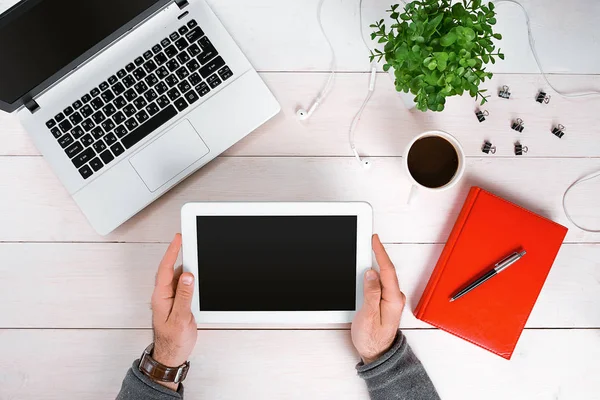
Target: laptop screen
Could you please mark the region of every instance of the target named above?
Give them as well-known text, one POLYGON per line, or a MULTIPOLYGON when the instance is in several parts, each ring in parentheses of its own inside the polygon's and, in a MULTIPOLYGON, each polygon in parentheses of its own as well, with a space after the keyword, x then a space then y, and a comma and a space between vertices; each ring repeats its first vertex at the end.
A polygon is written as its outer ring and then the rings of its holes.
POLYGON ((30 0, 21 4, 0 20, 0 101, 9 104, 13 103, 93 48, 125 25, 160 1, 157 0, 30 0))

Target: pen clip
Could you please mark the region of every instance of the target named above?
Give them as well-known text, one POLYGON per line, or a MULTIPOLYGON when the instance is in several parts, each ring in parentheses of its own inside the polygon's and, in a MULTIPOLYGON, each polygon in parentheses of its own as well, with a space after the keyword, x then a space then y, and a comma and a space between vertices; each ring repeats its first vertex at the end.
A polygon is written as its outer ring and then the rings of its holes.
POLYGON ((519 252, 514 252, 495 264, 495 267, 499 267, 503 265, 511 260, 518 255, 519 255, 519 252))

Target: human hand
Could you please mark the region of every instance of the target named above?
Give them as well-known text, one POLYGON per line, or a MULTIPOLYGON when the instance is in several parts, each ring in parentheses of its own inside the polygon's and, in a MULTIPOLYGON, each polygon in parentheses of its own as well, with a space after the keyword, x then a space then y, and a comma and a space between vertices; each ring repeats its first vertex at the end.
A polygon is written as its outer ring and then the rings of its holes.
POLYGON ((400 290, 395 268, 379 239, 378 235, 374 235, 372 239, 372 245, 380 270, 380 274, 371 269, 366 272, 364 278, 364 300, 362 308, 358 311, 352 323, 351 334, 353 343, 365 364, 375 361, 390 349, 396 337, 400 322, 402 312, 407 298, 400 290))
MULTIPOLYGON (((159 266, 156 278, 155 288, 152 297, 154 340, 155 345, 152 358, 160 363, 169 367, 177 367, 185 363, 193 351, 197 338, 197 326, 191 310, 191 305, 194 289, 194 276, 190 273, 184 273, 179 276, 175 273, 174 268, 181 246, 181 234, 177 234, 167 250, 159 266)), ((160 383, 176 391, 178 385, 160 383)))

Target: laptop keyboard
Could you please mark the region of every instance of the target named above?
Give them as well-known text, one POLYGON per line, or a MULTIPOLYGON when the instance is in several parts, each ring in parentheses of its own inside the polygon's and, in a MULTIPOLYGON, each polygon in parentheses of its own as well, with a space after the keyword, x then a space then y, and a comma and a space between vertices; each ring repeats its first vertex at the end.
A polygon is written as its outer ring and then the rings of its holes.
POLYGON ((213 90, 234 75, 195 20, 191 20, 169 36, 118 71, 46 123, 47 127, 63 149, 83 178, 87 179, 117 159, 126 151, 213 90))

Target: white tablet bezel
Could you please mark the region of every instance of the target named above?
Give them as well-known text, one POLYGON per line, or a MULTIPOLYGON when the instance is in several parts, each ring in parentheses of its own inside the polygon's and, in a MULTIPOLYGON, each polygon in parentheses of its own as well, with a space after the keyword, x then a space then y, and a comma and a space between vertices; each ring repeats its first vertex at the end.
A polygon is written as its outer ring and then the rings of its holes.
POLYGON ((183 247, 183 269, 194 274, 196 278, 192 310, 198 325, 247 325, 252 324, 277 326, 284 325, 300 325, 345 324, 352 322, 355 311, 309 311, 287 312, 228 312, 200 311, 197 277, 199 273, 198 268, 197 230, 196 216, 291 216, 357 216, 356 297, 356 310, 361 309, 363 294, 363 273, 372 266, 371 240, 373 227, 373 212, 370 204, 362 202, 310 203, 283 203, 265 202, 261 203, 221 202, 209 202, 207 203, 189 203, 183 206, 181 212, 183 247))

